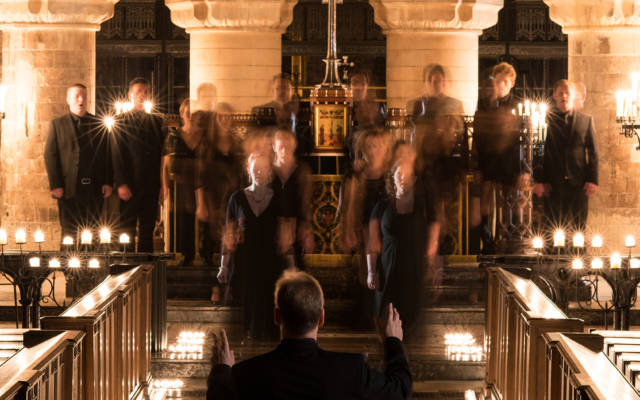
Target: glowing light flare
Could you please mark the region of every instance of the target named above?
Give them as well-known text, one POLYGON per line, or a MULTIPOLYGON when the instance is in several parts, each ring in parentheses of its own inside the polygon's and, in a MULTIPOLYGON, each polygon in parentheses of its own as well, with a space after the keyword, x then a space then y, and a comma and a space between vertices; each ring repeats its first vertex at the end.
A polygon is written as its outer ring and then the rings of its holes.
POLYGON ((119 243, 122 244, 129 244, 130 242, 130 236, 128 235, 129 234, 123 233, 119 236, 119 243))
POLYGON ((0 245, 6 245, 7 243, 7 233, 5 229, 0 229, 0 245))
POLYGON ((4 84, 0 84, 0 114, 2 114, 6 112, 6 100, 7 86, 4 84))
POLYGON ((115 124, 115 120, 113 117, 109 116, 108 116, 104 118, 103 122, 108 131, 112 131, 113 127, 115 124))
POLYGON ((635 238, 631 235, 627 235, 625 238, 625 247, 630 248, 632 248, 636 246, 636 242, 635 238))
POLYGON ((40 267, 40 258, 38 257, 30 257, 28 261, 29 262, 29 266, 35 268, 40 267))
POLYGON ((111 242, 111 233, 109 229, 107 228, 102 228, 99 233, 99 236, 100 244, 110 244, 111 242))
POLYGON ((594 235, 592 239, 592 245, 590 245, 594 248, 602 248, 603 244, 603 240, 601 236, 599 235, 594 235))
POLYGON ((581 259, 577 258, 572 261, 572 269, 576 270, 580 270, 584 268, 583 262, 581 259))
POLYGON ((80 259, 77 257, 72 257, 68 262, 68 267, 71 268, 80 268, 81 264, 80 259))
POLYGON ((640 259, 635 258, 631 258, 633 259, 630 259, 630 268, 632 269, 636 269, 640 268, 640 259))
POLYGON ((594 269, 602 269, 603 267, 603 263, 602 259, 598 258, 594 258, 591 262, 591 268, 594 269))
POLYGON ((81 245, 91 245, 92 243, 93 236, 90 230, 83 230, 81 234, 81 239, 80 241, 81 245))
POLYGON ((538 236, 533 239, 532 244, 534 249, 542 249, 544 246, 544 240, 539 236, 538 236))
POLYGON ((559 230, 556 230, 553 236, 553 246, 556 247, 564 247, 565 245, 565 234, 563 230, 561 229, 557 229, 559 230))
POLYGON ((610 268, 613 269, 620 269, 622 264, 622 260, 620 254, 616 252, 614 252, 610 257, 610 268))
POLYGON ((450 333, 445 335, 445 343, 447 346, 447 355, 450 360, 461 361, 482 361, 484 358, 484 352, 481 346, 477 345, 474 337, 469 333, 450 333))
POLYGON ((581 248, 585 246, 584 245, 585 240, 584 235, 580 232, 578 232, 574 234, 573 239, 573 247, 577 248, 581 248))
POLYGON ((88 263, 88 267, 92 269, 96 269, 100 268, 100 263, 98 259, 94 258, 91 258, 88 263))
POLYGON ((24 229, 20 228, 15 233, 15 243, 18 244, 25 244, 26 242, 26 232, 24 229))
POLYGON ((144 104, 144 108, 146 113, 151 113, 153 109, 153 103, 150 101, 145 101, 144 104))
POLYGON ((56 258, 53 258, 49 260, 48 264, 49 268, 60 268, 61 266, 61 265, 60 261, 56 258))
POLYGON ((164 379, 160 380, 154 380, 153 385, 155 388, 162 389, 179 389, 183 387, 184 385, 183 381, 179 379, 164 379))
POLYGON ((63 239, 62 244, 65 246, 72 246, 74 242, 72 237, 70 236, 65 236, 63 239))

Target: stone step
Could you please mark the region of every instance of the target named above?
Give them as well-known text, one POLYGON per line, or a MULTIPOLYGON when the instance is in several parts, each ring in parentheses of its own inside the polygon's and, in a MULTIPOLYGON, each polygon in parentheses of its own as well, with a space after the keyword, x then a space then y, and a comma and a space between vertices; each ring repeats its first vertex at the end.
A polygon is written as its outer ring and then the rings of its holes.
MULTIPOLYGON (((413 381, 413 394, 412 399, 420 399, 465 400, 465 392, 470 390, 476 393, 482 393, 484 382, 481 380, 470 380, 466 381, 460 380, 455 381, 413 381)), ((198 400, 204 399, 206 395, 207 385, 206 378, 183 378, 180 390, 166 391, 163 398, 167 399, 198 400)))

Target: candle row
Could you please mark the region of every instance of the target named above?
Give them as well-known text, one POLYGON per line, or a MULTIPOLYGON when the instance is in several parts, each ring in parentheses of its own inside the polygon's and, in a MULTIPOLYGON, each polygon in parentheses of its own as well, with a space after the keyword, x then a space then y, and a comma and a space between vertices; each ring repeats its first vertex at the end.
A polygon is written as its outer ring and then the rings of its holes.
MULTIPOLYGON (((613 253, 609 259, 609 264, 611 269, 621 269, 622 265, 622 258, 619 253, 613 253)), ((592 270, 604 269, 604 263, 601 258, 596 257, 592 259, 590 265, 592 270)), ((576 258, 572 260, 572 269, 577 270, 584 269, 584 261, 580 258, 576 258)), ((629 259, 629 268, 634 269, 640 269, 640 259, 634 258, 629 259)))
MULTIPOLYGON (((553 247, 564 247, 566 241, 565 232, 561 229, 559 229, 554 232, 553 239, 553 247)), ((579 232, 574 234, 572 241, 573 247, 580 248, 585 247, 585 238, 583 234, 579 232)), ((535 236, 532 241, 532 245, 534 249, 542 249, 544 246, 544 239, 540 236, 535 236)), ((596 248, 601 248, 603 245, 603 238, 599 235, 594 235, 591 242, 591 247, 596 248)), ((636 246, 636 239, 631 235, 627 235, 625 238, 625 247, 632 248, 636 246)))
MULTIPOLYGON (((111 244, 111 231, 107 228, 102 228, 99 233, 99 244, 111 244)), ((22 245, 27 243, 27 235, 25 229, 17 229, 14 236, 16 244, 22 245)), ((82 245, 89 245, 93 244, 93 233, 89 230, 85 230, 81 232, 80 243, 82 245)), ((45 242, 45 237, 42 230, 36 230, 34 233, 34 243, 40 244, 45 242)), ((5 229, 0 229, 0 245, 8 245, 8 237, 5 229)), ((130 244, 130 236, 123 232, 119 237, 119 244, 130 244)), ((70 236, 65 236, 63 239, 62 244, 66 246, 70 246, 74 244, 74 239, 70 236)))
MULTIPOLYGON (((527 100, 523 103, 518 103, 518 115, 520 116, 529 117, 531 124, 531 128, 535 135, 535 140, 542 142, 546 139, 548 127, 546 119, 548 108, 547 104, 543 102, 538 103, 527 100)), ((515 108, 513 112, 515 115, 515 108)))
MULTIPOLYGON (((77 269, 81 267, 81 262, 80 258, 76 257, 71 257, 67 263, 67 267, 73 269, 77 269)), ((28 258, 29 266, 35 268, 41 267, 41 258, 36 256, 28 258)), ((53 269, 57 269, 62 267, 61 261, 57 258, 51 258, 48 262, 48 267, 53 269)), ((97 269, 101 267, 100 262, 97 258, 93 258, 87 261, 87 267, 91 269, 97 269)))

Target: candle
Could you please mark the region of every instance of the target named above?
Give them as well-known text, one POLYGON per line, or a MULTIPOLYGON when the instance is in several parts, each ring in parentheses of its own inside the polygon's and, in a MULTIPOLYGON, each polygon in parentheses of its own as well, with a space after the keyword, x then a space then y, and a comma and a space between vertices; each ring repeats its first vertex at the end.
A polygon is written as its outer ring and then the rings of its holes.
POLYGON ((122 234, 121 234, 119 238, 119 242, 122 244, 129 244, 130 242, 130 238, 128 234, 124 233, 122 234))
POLYGON ((45 239, 44 234, 41 230, 37 230, 34 234, 34 242, 37 243, 41 243, 45 242, 45 239))
POLYGON ((60 268, 61 266, 60 262, 57 258, 53 258, 49 260, 49 268, 60 268))
POLYGON ((625 247, 626 247, 630 248, 635 247, 636 243, 635 238, 631 235, 627 235, 625 239, 625 247))
POLYGON ((581 259, 577 258, 572 261, 572 269, 576 270, 583 269, 583 262, 581 259))
POLYGON ((553 240, 553 246, 556 247, 564 247, 565 243, 565 235, 563 230, 559 229, 554 233, 553 240))
POLYGON ((0 229, 0 245, 6 245, 7 243, 7 233, 5 229, 0 229))
POLYGON ((102 228, 99 235, 100 237, 100 244, 110 244, 111 242, 111 233, 108 228, 102 228))
POLYGON ((518 106, 518 115, 522 115, 523 111, 523 107, 522 103, 519 103, 518 106))
POLYGON ((100 267, 99 259, 98 261, 96 258, 93 258, 89 260, 88 267, 94 269, 96 269, 100 267))
POLYGON ((111 131, 115 122, 114 118, 110 116, 104 118, 104 124, 107 128, 109 132, 111 131))
POLYGON ((150 101, 145 101, 144 104, 144 108, 146 113, 151 113, 151 112, 153 108, 153 103, 150 101))
POLYGON ((79 258, 75 257, 74 257, 69 260, 68 265, 69 268, 80 268, 80 262, 79 258))
POLYGON ((40 258, 38 257, 30 257, 28 261, 29 261, 29 266, 32 267, 40 267, 40 258))
POLYGON ((123 103, 119 101, 117 101, 115 105, 115 109, 116 115, 120 115, 123 110, 123 103))
POLYGON ((634 258, 633 257, 630 261, 630 268, 632 269, 636 269, 640 268, 640 259, 634 258))
POLYGON ((81 245, 91 245, 92 243, 92 233, 88 230, 84 230, 81 234, 81 245))
POLYGON ((603 241, 601 236, 599 235, 595 235, 592 239, 592 247, 595 248, 602 248, 603 244, 603 241))
POLYGON ((64 237, 62 243, 65 246, 72 246, 74 241, 72 237, 67 235, 67 236, 64 237))
POLYGON ((524 111, 526 116, 530 115, 530 104, 531 104, 529 100, 526 100, 525 103, 524 107, 524 111))
POLYGON ((584 236, 582 233, 578 232, 579 233, 575 233, 573 237, 573 247, 580 248, 584 247, 584 236))
POLYGON ((610 257, 610 265, 611 269, 620 269, 621 267, 622 261, 620 256, 619 253, 613 253, 610 257))
POLYGON ((544 246, 544 242, 542 238, 538 236, 533 239, 533 248, 536 249, 542 249, 544 246))
POLYGON ((15 240, 16 244, 25 244, 26 242, 26 233, 24 229, 18 229, 15 234, 15 240))
POLYGON ((591 263, 591 268, 594 269, 602 269, 603 267, 603 263, 601 259, 599 258, 594 258, 591 263))

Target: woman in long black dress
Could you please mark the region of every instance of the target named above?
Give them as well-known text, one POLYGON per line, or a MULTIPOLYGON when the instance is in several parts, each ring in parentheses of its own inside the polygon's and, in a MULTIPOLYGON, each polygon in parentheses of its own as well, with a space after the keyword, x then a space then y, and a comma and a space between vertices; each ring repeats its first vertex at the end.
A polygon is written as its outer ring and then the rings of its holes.
POLYGON ((399 159, 392 169, 388 184, 389 197, 379 202, 372 213, 369 225, 369 244, 367 252, 367 261, 368 271, 367 284, 370 289, 375 289, 374 315, 379 317, 389 302, 393 303, 402 317, 404 332, 410 333, 420 309, 425 269, 434 265, 427 261, 433 257, 437 248, 437 235, 433 238, 430 229, 434 222, 435 211, 431 194, 426 191, 424 185, 416 179, 413 157, 399 159), (381 262, 380 268, 376 265, 379 258, 381 262))
POLYGON ((276 281, 282 270, 277 254, 277 203, 270 185, 273 175, 269 156, 253 153, 248 159, 249 186, 232 194, 228 204, 220 270, 217 279, 222 283, 230 282, 234 293, 234 297, 242 303, 244 328, 248 338, 255 338, 277 340, 279 332, 273 321, 273 294, 276 281))

